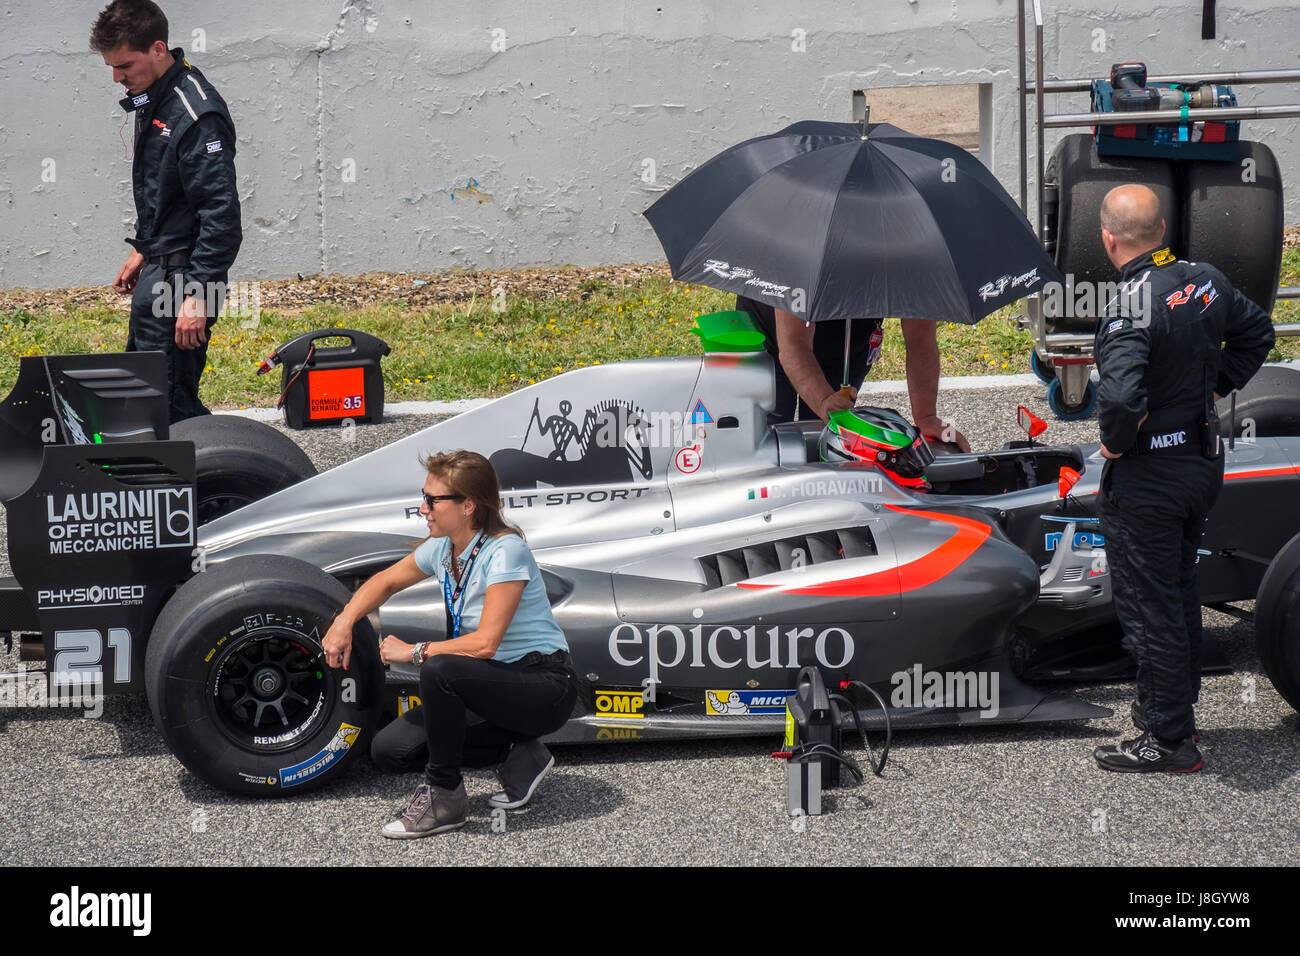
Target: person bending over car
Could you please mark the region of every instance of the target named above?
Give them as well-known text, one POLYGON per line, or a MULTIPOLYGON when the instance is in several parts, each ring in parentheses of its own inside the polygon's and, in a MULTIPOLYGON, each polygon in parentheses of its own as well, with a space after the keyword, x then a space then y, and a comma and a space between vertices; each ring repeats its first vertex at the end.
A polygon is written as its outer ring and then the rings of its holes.
MULTIPOLYGON (((775 368, 775 407, 768 417, 768 425, 808 418, 814 415, 826 422, 833 412, 854 407, 858 388, 878 358, 883 340, 882 319, 860 319, 812 323, 760 301, 737 295, 735 309, 748 313, 766 337, 764 348, 771 355, 775 368), (846 325, 850 336, 849 379, 855 384, 847 395, 830 383, 842 379, 846 325)), ((927 440, 949 443, 962 453, 970 453, 969 441, 955 428, 937 415, 940 357, 937 341, 937 322, 923 319, 901 320, 905 351, 907 385, 915 423, 927 440)))
POLYGON ((520 531, 502 519, 499 480, 488 460, 475 452, 457 451, 427 457, 421 510, 431 534, 414 552, 366 582, 334 621, 323 642, 328 666, 348 668, 354 623, 402 590, 437 574, 442 582, 448 639, 410 646, 389 634, 379 647, 385 665, 405 660, 420 666, 420 705, 405 712, 377 734, 370 750, 377 765, 389 772, 424 770, 425 779, 399 818, 382 827, 385 838, 416 838, 459 828, 466 823, 468 803, 460 768, 499 765, 502 791, 489 797, 492 808, 512 809, 525 805, 555 760, 539 738, 560 728, 570 716, 577 696, 577 681, 564 636, 553 617, 542 577, 520 531))

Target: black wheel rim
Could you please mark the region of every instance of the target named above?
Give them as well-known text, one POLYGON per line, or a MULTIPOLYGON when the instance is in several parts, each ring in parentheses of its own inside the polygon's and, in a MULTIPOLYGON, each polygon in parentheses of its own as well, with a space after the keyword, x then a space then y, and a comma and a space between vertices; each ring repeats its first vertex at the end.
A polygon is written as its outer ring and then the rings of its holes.
POLYGON ((292 749, 311 736, 328 719, 328 701, 334 692, 332 676, 320 663, 320 647, 291 632, 268 630, 235 641, 212 661, 206 694, 216 723, 224 735, 243 749, 259 753, 274 753, 292 749))
POLYGON ((200 525, 216 519, 258 500, 256 496, 234 493, 211 494, 200 499, 197 506, 197 517, 200 525))

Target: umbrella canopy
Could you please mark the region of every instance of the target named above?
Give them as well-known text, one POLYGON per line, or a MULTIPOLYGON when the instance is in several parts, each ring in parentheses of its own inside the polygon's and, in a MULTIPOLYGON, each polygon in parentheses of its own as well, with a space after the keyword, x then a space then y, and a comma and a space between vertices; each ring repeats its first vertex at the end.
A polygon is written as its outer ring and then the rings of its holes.
POLYGON ((807 120, 729 148, 687 176, 644 212, 664 248, 674 278, 748 296, 812 321, 866 317, 918 318, 970 323, 1062 277, 1037 241, 1029 222, 991 173, 968 152, 949 143, 917 136, 887 124, 860 125, 807 120))

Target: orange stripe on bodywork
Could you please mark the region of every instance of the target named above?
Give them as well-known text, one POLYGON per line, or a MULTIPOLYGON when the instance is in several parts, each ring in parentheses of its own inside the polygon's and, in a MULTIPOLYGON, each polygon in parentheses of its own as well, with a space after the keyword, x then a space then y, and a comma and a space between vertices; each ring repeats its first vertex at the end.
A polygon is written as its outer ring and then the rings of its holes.
POLYGON ((1234 472, 1225 474, 1225 480, 1237 479, 1241 478, 1264 477, 1295 474, 1300 473, 1300 467, 1294 466, 1284 467, 1238 472, 1234 472))
POLYGON ((903 593, 922 588, 948 575, 972 555, 990 535, 991 527, 987 524, 962 516, 904 508, 886 504, 889 509, 905 515, 912 515, 955 526, 956 532, 938 547, 916 559, 900 566, 860 576, 799 587, 738 581, 736 587, 754 589, 776 589, 784 593, 815 596, 840 597, 869 597, 903 593))

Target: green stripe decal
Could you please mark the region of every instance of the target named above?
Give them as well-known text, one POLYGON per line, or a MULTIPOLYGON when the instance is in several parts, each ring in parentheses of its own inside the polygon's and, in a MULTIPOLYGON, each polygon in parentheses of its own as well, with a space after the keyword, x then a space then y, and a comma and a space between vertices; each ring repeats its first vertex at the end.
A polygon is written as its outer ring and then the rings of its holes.
POLYGON ((909 446, 913 441, 908 435, 889 429, 883 428, 861 420, 850 410, 841 410, 832 413, 828 422, 838 430, 855 433, 875 442, 900 448, 909 446))

